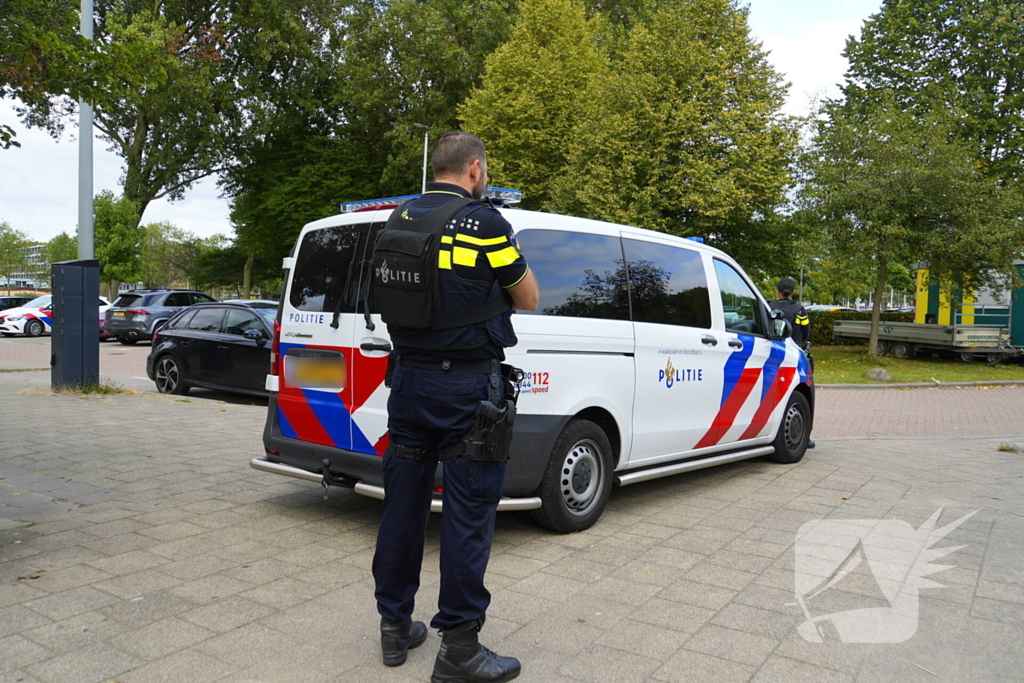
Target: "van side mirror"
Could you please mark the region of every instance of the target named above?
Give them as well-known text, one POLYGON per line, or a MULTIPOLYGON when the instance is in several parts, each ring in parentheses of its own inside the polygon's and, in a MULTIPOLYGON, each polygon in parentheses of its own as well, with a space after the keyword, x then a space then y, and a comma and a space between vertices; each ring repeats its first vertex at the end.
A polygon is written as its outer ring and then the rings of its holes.
POLYGON ((770 316, 772 324, 772 337, 776 339, 785 339, 792 337, 792 325, 789 321, 785 319, 783 311, 773 308, 770 312, 770 316))

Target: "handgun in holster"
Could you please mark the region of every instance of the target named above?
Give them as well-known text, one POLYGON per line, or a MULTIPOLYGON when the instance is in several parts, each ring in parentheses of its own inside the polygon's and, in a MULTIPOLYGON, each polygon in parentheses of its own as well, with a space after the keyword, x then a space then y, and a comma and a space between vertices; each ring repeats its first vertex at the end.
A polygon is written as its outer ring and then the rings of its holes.
POLYGON ((519 384, 524 376, 523 371, 508 365, 496 363, 496 371, 488 375, 488 399, 479 401, 476 408, 474 424, 463 436, 460 442, 441 450, 440 461, 455 457, 460 457, 471 460, 491 462, 504 462, 508 460, 513 428, 517 412, 516 406, 519 384))

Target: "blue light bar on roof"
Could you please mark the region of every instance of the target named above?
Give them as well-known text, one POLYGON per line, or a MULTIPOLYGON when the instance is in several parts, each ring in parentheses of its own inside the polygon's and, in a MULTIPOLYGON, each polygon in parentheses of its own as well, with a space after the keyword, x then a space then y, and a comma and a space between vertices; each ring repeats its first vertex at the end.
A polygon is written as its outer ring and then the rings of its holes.
MULTIPOLYGON (((347 213, 370 210, 375 208, 386 207, 390 208, 399 205, 408 200, 421 196, 418 194, 347 202, 340 203, 341 213, 347 213)), ((493 187, 486 187, 483 195, 501 204, 508 205, 521 202, 522 192, 517 190, 493 187)))
POLYGON ((420 196, 417 194, 412 195, 346 202, 340 203, 342 213, 347 213, 365 210, 383 206, 393 206, 401 204, 405 201, 420 196))
POLYGON ((522 192, 518 190, 494 187, 485 187, 484 196, 497 200, 504 204, 511 204, 520 203, 522 199, 522 192))
POLYGON ((688 240, 703 244, 704 243, 704 239, 703 237, 695 236, 691 236, 686 238, 688 240))

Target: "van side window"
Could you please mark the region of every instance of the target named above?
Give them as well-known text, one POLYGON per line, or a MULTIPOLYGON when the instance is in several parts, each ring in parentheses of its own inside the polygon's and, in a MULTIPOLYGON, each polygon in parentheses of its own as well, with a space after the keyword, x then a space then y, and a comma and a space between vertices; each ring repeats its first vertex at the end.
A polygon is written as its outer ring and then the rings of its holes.
MULTIPOLYGON (((308 232, 303 238, 298 250, 291 287, 290 300, 292 306, 300 311, 332 312, 345 294, 346 286, 353 267, 359 267, 354 258, 362 226, 335 226, 308 232)), ((353 302, 344 301, 340 309, 342 313, 354 312, 353 302)))
POLYGON ((623 243, 628 262, 634 321, 676 325, 700 328, 711 328, 710 300, 702 258, 699 252, 681 247, 624 238, 623 243))
POLYGON ((764 335, 764 323, 761 313, 761 306, 756 296, 746 282, 732 266, 715 258, 714 265, 718 279, 727 330, 739 333, 764 335))
POLYGON ((623 265, 623 256, 619 238, 615 237, 563 231, 525 230, 516 236, 521 250, 537 279, 540 291, 540 304, 537 311, 519 313, 570 317, 629 320, 629 301, 623 265))

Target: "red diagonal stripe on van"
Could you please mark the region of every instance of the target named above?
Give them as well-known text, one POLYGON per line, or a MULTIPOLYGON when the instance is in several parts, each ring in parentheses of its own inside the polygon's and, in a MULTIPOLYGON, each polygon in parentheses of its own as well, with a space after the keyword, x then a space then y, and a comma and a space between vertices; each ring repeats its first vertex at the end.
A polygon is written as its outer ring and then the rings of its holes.
POLYGON ((755 413, 750 425, 739 438, 741 440, 757 437, 767 424, 772 413, 787 393, 787 389, 792 383, 797 371, 796 366, 786 368, 780 368, 775 380, 755 413))
POLYGON ((308 404, 304 396, 297 394, 279 395, 277 405, 283 412, 288 422, 295 431, 299 439, 330 446, 335 444, 308 404))
POLYGON ((737 415, 753 388, 756 384, 761 372, 761 368, 749 368, 743 370, 735 386, 729 396, 720 409, 708 431, 695 446, 695 448, 702 448, 716 445, 730 428, 733 424, 737 415))
POLYGON ((349 367, 354 369, 352 388, 352 403, 349 407, 349 412, 354 414, 383 383, 387 367, 388 357, 370 357, 364 356, 354 349, 347 359, 350 363, 349 367))
POLYGON ((389 445, 389 431, 377 441, 374 445, 374 449, 376 453, 382 457, 384 456, 385 452, 389 445))

